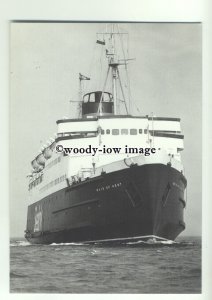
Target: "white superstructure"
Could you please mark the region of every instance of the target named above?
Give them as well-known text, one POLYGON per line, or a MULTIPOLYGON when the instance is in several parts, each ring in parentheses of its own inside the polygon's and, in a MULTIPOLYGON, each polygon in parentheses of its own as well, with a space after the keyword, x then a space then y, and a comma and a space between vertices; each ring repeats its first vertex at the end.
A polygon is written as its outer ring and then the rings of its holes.
MULTIPOLYGON (((112 26, 112 31, 104 33, 102 40, 97 40, 97 44, 106 45, 105 36, 109 37, 109 46, 106 50, 106 56, 108 59, 108 69, 102 90, 88 93, 80 100, 80 104, 79 119, 63 119, 57 121, 57 137, 45 146, 32 162, 32 172, 30 176, 29 188, 30 200, 37 201, 42 199, 74 183, 82 181, 92 177, 98 176, 103 172, 112 172, 126 167, 130 164, 136 163, 140 165, 145 164, 160 163, 165 164, 169 163, 180 172, 183 172, 180 153, 184 148, 180 124, 180 119, 176 118, 161 118, 150 116, 137 117, 129 115, 130 107, 130 100, 128 107, 124 94, 123 86, 120 79, 119 72, 119 66, 124 65, 126 71, 128 60, 123 52, 122 60, 115 49, 114 38, 116 34, 122 34, 112 26), (72 148, 82 149, 82 152, 71 154, 59 153, 58 147, 74 149, 72 148), (121 102, 117 94, 117 89, 118 83, 127 115, 119 115, 121 102), (155 149, 155 154, 146 155, 142 152, 135 150, 142 148, 155 149), (112 93, 106 92, 107 82, 111 71, 112 93), (98 149, 95 154, 91 153, 82 153, 84 148, 85 150, 90 147, 98 149), (120 150, 115 153, 115 148, 120 150), (110 150, 104 151, 106 149, 112 149, 110 154, 110 150)), ((79 73, 80 87, 80 97, 82 97, 82 81, 91 79, 79 73)))
MULTIPOLYGON (((58 127, 56 140, 50 146, 43 150, 43 153, 48 152, 52 153, 48 156, 44 157, 45 162, 43 165, 43 159, 40 163, 40 153, 36 159, 36 163, 39 167, 34 169, 29 183, 30 197, 32 201, 37 201, 57 191, 66 187, 74 181, 82 181, 89 177, 98 176, 102 171, 111 172, 119 169, 125 159, 134 158, 134 162, 141 164, 162 163, 166 164, 170 161, 175 168, 183 172, 181 161, 180 153, 184 148, 179 119, 148 117, 116 116, 104 117, 85 119, 73 119, 57 120, 58 127), (56 151, 58 145, 69 148, 85 149, 91 147, 99 149, 95 154, 91 153, 65 155, 56 151), (155 153, 148 155, 138 153, 138 148, 155 148, 155 153), (107 153, 106 149, 120 148, 120 153, 107 153), (106 153, 102 152, 104 148, 106 153)), ((36 166, 33 160, 32 165, 36 166)))

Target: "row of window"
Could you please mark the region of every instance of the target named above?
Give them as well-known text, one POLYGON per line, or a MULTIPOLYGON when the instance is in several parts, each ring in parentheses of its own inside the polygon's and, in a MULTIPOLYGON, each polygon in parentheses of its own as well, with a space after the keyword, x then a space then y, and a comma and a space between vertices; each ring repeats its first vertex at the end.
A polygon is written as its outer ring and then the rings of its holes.
POLYGON ((32 182, 29 184, 29 190, 30 190, 34 187, 41 183, 43 179, 43 175, 40 176, 32 182))
POLYGON ((57 158, 53 160, 53 161, 46 165, 45 169, 49 169, 50 168, 54 165, 60 162, 61 161, 61 157, 57 157, 57 158))
POLYGON ((66 179, 66 175, 63 175, 59 177, 49 183, 40 189, 40 192, 43 192, 52 187, 53 187, 53 186, 58 184, 66 179))
MULTIPOLYGON (((132 135, 143 134, 141 133, 147 134, 149 130, 150 135, 151 134, 162 133, 167 133, 172 134, 180 133, 180 131, 159 130, 153 131, 155 130, 141 129, 134 129, 136 128, 128 129, 124 128, 122 129, 102 129, 98 130, 99 134, 101 132, 102 135, 106 134, 107 135, 111 134, 114 135, 132 135)), ((58 137, 66 137, 78 138, 89 137, 93 137, 97 135, 97 131, 93 131, 91 132, 86 132, 70 133, 72 132, 66 133, 58 133, 58 137)))
MULTIPOLYGON (((107 135, 111 134, 114 135, 128 135, 128 134, 132 135, 143 134, 141 133, 147 134, 148 132, 148 130, 146 129, 137 129, 134 128, 130 129, 105 129, 107 130, 101 129, 100 131, 102 135, 106 134, 107 135)), ((78 134, 69 132, 70 133, 58 133, 58 137, 64 137, 66 136, 78 138, 86 137, 90 136, 91 137, 96 136, 96 132, 79 132, 78 134)))
MULTIPOLYGON (((105 129, 107 130, 102 129, 101 132, 102 135, 106 134, 119 135, 119 134, 124 135, 129 135, 127 134, 134 135, 141 134, 143 133, 143 129, 135 129, 131 128, 133 129, 115 129, 109 130, 111 129, 105 129)), ((146 129, 144 129, 144 134, 147 134, 148 130, 146 129)))
POLYGON ((80 132, 76 133, 70 132, 62 133, 58 133, 58 137, 67 137, 74 138, 89 137, 95 137, 97 135, 97 131, 93 131, 91 132, 80 132))

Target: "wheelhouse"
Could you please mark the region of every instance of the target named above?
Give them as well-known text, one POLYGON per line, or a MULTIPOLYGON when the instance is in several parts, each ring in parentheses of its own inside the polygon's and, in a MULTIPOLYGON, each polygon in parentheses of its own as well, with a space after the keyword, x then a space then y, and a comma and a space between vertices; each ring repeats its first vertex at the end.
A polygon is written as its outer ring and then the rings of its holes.
POLYGON ((113 115, 114 113, 114 107, 113 98, 112 94, 108 92, 96 91, 95 92, 91 92, 84 95, 82 105, 82 117, 85 118, 89 118, 89 116, 106 115, 113 115))

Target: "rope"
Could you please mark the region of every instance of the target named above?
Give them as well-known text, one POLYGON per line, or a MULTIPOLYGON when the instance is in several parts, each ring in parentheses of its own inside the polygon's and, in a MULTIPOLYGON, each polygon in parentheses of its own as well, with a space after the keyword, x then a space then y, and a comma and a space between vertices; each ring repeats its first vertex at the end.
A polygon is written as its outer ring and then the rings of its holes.
POLYGON ((120 74, 118 68, 117 69, 118 77, 120 85, 121 91, 122 91, 122 95, 124 99, 124 101, 126 112, 128 115, 128 111, 125 98, 122 85, 120 78, 120 74))
POLYGON ((109 65, 108 68, 107 73, 103 88, 102 92, 101 97, 98 108, 98 113, 100 113, 101 104, 103 99, 103 97, 105 90, 106 86, 109 73, 110 67, 109 65))
POLYGON ((100 58, 99 63, 100 61, 100 71, 99 82, 99 86, 100 86, 102 79, 102 63, 103 51, 103 47, 101 47, 101 51, 100 58))
MULTIPOLYGON (((125 70, 127 82, 128 98, 129 104, 128 102, 129 107, 129 111, 130 113, 131 96, 130 85, 130 81, 128 73, 127 65, 125 62, 124 67, 125 65, 125 70)), ((123 55, 125 61, 126 63, 126 57, 124 49, 123 40, 121 33, 120 35, 118 35, 119 37, 122 49, 123 55)), ((128 36, 127 45, 127 50, 128 56, 129 58, 129 53, 128 49, 129 45, 129 34, 128 36)), ((117 26, 117 30, 119 34, 120 33, 118 24, 117 26)))

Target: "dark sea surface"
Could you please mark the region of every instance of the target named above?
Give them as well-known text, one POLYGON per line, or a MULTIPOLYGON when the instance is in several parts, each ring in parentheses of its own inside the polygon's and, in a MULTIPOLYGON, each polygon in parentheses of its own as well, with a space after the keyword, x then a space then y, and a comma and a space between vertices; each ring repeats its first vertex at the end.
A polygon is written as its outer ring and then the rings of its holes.
POLYGON ((19 239, 12 239, 10 243, 10 291, 13 293, 132 293, 150 293, 154 294, 167 293, 201 293, 201 237, 182 237, 177 239, 178 244, 141 244, 107 245, 60 244, 44 245, 30 245, 27 241, 19 239))

